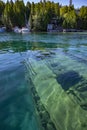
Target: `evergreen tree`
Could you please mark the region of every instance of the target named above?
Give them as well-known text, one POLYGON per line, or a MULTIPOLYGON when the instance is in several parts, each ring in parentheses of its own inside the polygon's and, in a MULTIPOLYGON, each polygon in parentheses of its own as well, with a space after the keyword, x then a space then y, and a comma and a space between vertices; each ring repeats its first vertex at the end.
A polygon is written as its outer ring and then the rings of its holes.
POLYGON ((25 7, 23 0, 19 1, 21 0, 16 0, 15 5, 14 3, 14 7, 15 21, 15 25, 18 25, 20 27, 24 26, 26 22, 25 19, 26 12, 25 7))
POLYGON ((52 20, 55 19, 57 20, 57 24, 64 27, 65 28, 74 28, 83 29, 87 29, 87 6, 84 6, 80 8, 79 13, 76 13, 76 10, 75 10, 73 5, 67 6, 62 6, 60 7, 59 3, 55 3, 50 1, 42 0, 40 2, 36 3, 32 2, 33 3, 27 2, 26 7, 23 0, 15 0, 14 2, 11 0, 7 0, 7 2, 5 3, 2 1, 0 1, 0 26, 4 24, 7 28, 11 28, 15 26, 19 26, 20 27, 25 26, 28 21, 29 21, 30 25, 31 25, 31 29, 33 29, 37 31, 46 31, 48 23, 52 23, 52 20))
POLYGON ((60 16, 63 17, 64 17, 65 14, 68 13, 68 6, 64 6, 60 8, 60 16))
POLYGON ((75 11, 73 10, 69 11, 71 12, 66 13, 66 15, 64 15, 63 27, 66 28, 73 28, 71 29, 76 28, 77 28, 77 16, 75 11))
POLYGON ((3 21, 6 26, 6 27, 10 27, 11 28, 12 27, 12 23, 11 19, 13 15, 13 2, 11 1, 9 2, 8 0, 5 6, 3 18, 3 21))
POLYGON ((80 9, 79 18, 80 24, 80 28, 83 29, 87 29, 87 6, 82 6, 80 9))
POLYGON ((31 10, 31 3, 29 2, 27 2, 25 9, 26 7, 26 18, 28 22, 30 16, 31 10))
POLYGON ((0 1, 0 25, 4 24, 3 23, 3 14, 5 6, 5 3, 2 1, 0 1))

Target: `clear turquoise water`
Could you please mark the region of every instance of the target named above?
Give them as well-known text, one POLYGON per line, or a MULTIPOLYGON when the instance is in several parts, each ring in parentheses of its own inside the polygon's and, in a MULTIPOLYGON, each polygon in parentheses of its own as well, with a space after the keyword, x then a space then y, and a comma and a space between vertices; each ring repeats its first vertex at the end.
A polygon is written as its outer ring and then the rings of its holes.
MULTIPOLYGON (((27 81, 27 77, 28 69, 26 68, 26 64, 28 64, 27 59, 35 59, 36 61, 40 61, 40 60, 48 66, 55 75, 56 73, 56 78, 57 82, 61 85, 61 87, 65 92, 70 93, 69 88, 73 86, 74 86, 80 82, 85 81, 86 83, 87 75, 87 67, 86 69, 87 63, 87 33, 64 33, 54 34, 48 33, 22 35, 18 34, 11 34, 7 33, 5 34, 0 34, 0 130, 38 130, 40 129, 34 103, 30 89, 32 85, 27 81), (49 54, 50 52, 51 56, 49 54)), ((76 89, 80 92, 79 96, 76 97, 78 102, 82 109, 86 111, 87 109, 87 98, 86 94, 87 90, 87 86, 86 85, 81 88, 74 88, 76 89), (82 102, 78 101, 78 100, 82 100, 82 102)))

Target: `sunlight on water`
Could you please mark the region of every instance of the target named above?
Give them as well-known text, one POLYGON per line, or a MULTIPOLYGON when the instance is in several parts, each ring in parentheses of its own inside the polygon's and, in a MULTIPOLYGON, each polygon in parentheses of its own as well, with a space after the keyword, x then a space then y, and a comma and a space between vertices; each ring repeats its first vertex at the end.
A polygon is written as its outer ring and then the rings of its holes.
POLYGON ((87 53, 87 33, 84 33, 61 33, 57 34, 47 33, 38 34, 36 33, 27 35, 5 34, 0 34, 0 130, 86 130, 87 128, 87 57, 86 59, 87 53))

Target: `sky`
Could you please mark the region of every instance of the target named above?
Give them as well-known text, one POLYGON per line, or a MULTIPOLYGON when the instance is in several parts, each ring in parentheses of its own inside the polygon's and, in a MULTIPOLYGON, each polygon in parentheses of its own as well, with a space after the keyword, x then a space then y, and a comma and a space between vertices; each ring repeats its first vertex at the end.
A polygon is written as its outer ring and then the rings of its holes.
MULTIPOLYGON (((87 0, 72 0, 72 4, 73 3, 75 8, 78 8, 82 6, 83 5, 87 6, 87 0)), ((69 5, 69 1, 71 0, 49 0, 51 1, 58 2, 63 5, 69 5)), ((34 2, 36 3, 40 1, 41 0, 24 0, 25 3, 27 3, 27 1, 34 2)), ((5 2, 8 0, 3 0, 5 2)), ((14 1, 15 0, 13 0, 13 1, 14 1)))

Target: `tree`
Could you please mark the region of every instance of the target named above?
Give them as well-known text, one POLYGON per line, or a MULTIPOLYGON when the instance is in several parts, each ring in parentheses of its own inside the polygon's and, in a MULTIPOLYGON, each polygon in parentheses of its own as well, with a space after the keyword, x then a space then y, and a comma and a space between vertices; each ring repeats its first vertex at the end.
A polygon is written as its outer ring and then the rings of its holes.
POLYGON ((77 22, 80 22, 80 28, 83 29, 87 29, 87 6, 82 6, 80 9, 79 17, 79 21, 77 22))
POLYGON ((68 14, 68 6, 64 6, 60 8, 60 16, 63 17, 67 12, 68 14))
POLYGON ((37 30, 42 31, 46 31, 47 27, 47 24, 50 23, 51 18, 53 17, 55 12, 54 11, 54 6, 51 4, 55 4, 48 1, 48 2, 43 1, 45 2, 40 2, 40 3, 33 5, 35 4, 31 5, 31 14, 33 14, 33 29, 39 31, 37 30))
POLYGON ((59 3, 55 3, 55 13, 56 17, 60 17, 60 8, 59 3))
POLYGON ((5 3, 2 1, 0 1, 0 18, 2 15, 5 7, 5 3))
POLYGON ((73 10, 69 11, 71 12, 66 13, 66 15, 64 15, 63 27, 66 28, 76 28, 77 26, 77 16, 75 11, 73 10))
POLYGON ((20 0, 16 0, 16 1, 14 5, 14 9, 15 21, 15 25, 18 25, 20 27, 24 26, 26 21, 25 20, 25 16, 26 12, 25 7, 23 0, 19 1, 20 0))
POLYGON ((5 6, 3 17, 3 21, 7 28, 8 26, 11 27, 12 27, 12 23, 13 9, 13 1, 12 0, 9 2, 8 0, 5 6))
POLYGON ((2 19, 3 17, 3 12, 5 7, 5 3, 2 1, 0 1, 0 25, 4 24, 3 23, 2 19))
POLYGON ((31 3, 29 2, 27 2, 25 9, 26 7, 26 18, 28 22, 30 16, 31 10, 31 3))
POLYGON ((53 23, 57 25, 62 26, 65 28, 76 28, 76 27, 80 29, 87 29, 87 6, 84 6, 80 8, 79 13, 76 12, 73 5, 69 6, 60 6, 60 4, 49 1, 44 0, 44 1, 41 0, 41 1, 37 3, 31 2, 33 3, 27 2, 26 7, 25 5, 23 1, 24 0, 14 0, 16 2, 13 2, 13 0, 8 0, 7 0, 6 4, 2 1, 0 1, 0 26, 4 24, 6 27, 11 28, 15 26, 19 26, 20 27, 25 26, 28 22, 28 20, 30 24, 32 29, 38 30, 41 31, 46 31, 47 27, 47 26, 49 23, 53 23), (54 21, 55 19, 55 23, 54 21))
POLYGON ((34 2, 32 2, 31 7, 31 15, 34 15, 35 13, 35 6, 34 2))

